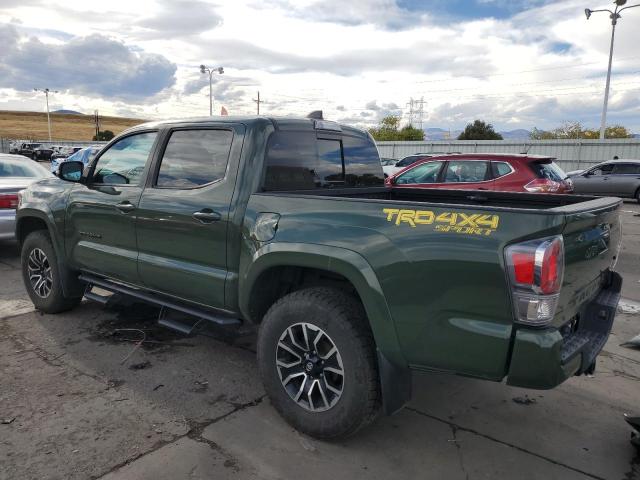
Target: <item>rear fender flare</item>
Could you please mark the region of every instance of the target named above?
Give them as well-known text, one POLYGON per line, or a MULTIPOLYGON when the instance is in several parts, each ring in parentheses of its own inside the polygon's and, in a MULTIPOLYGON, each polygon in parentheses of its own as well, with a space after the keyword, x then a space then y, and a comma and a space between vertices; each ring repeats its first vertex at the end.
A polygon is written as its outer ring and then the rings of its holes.
POLYGON ((402 353, 391 314, 379 281, 372 267, 359 253, 342 248, 322 245, 295 243, 270 243, 259 248, 252 256, 251 263, 241 277, 241 286, 239 294, 239 307, 244 316, 248 318, 250 296, 254 286, 262 273, 271 268, 287 266, 320 269, 341 275, 351 283, 358 293, 365 309, 376 343, 379 372, 383 397, 383 405, 386 413, 390 414, 400 409, 411 398, 411 373, 402 353))

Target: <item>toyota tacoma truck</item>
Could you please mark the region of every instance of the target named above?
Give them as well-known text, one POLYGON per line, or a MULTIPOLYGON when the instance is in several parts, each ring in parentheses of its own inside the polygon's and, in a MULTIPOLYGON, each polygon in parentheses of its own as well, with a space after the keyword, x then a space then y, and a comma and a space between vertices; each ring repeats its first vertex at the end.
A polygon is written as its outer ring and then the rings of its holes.
POLYGON ((320 439, 351 435, 382 412, 393 414, 411 398, 411 371, 446 372, 534 389, 551 389, 572 376, 591 372, 610 332, 621 288, 621 277, 614 270, 620 246, 619 199, 563 195, 386 188, 375 142, 366 132, 319 118, 221 117, 150 123, 132 128, 110 142, 86 168, 81 162, 62 162, 58 178, 41 181, 21 192, 15 232, 20 243, 24 283, 37 310, 52 314, 73 308, 85 297, 105 304, 108 292, 123 294, 160 306, 159 323, 186 333, 195 332, 208 322, 231 328, 258 326, 257 363, 271 404, 294 428, 320 439))

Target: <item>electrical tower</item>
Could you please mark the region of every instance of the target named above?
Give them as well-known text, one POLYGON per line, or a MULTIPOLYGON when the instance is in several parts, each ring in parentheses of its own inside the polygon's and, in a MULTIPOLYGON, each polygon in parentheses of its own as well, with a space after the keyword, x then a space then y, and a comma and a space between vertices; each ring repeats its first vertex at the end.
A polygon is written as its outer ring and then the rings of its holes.
POLYGON ((405 105, 409 108, 409 112, 408 116, 409 120, 408 124, 413 127, 414 109, 414 99, 410 98, 409 102, 405 105))
POLYGON ((424 115, 425 111, 424 110, 424 106, 426 102, 424 101, 424 97, 421 97, 420 100, 415 100, 414 102, 414 106, 417 106, 417 110, 415 112, 417 116, 418 120, 419 128, 421 130, 423 129, 424 115))

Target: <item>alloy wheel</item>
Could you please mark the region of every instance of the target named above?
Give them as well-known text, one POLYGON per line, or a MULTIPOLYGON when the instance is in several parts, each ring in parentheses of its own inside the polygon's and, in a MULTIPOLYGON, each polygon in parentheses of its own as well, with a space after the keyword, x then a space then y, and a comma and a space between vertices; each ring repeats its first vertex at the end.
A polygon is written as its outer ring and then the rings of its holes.
POLYGON ((28 270, 29 280, 34 292, 41 298, 47 298, 51 292, 52 284, 53 282, 51 268, 49 261, 45 253, 39 248, 34 248, 30 253, 28 259, 28 270))
POLYGON ((280 337, 276 351, 276 365, 282 385, 292 399, 300 406, 306 410, 313 412, 327 411, 335 405, 341 397, 344 390, 344 369, 341 356, 334 342, 325 331, 314 325, 307 323, 297 323, 287 328, 280 337))

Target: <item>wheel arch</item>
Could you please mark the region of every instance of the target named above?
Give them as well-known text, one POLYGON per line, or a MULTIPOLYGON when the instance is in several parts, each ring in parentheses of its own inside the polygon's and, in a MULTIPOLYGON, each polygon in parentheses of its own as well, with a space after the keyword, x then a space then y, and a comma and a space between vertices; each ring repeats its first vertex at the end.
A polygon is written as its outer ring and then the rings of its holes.
POLYGON ((66 265, 64 247, 52 216, 47 212, 40 210, 28 208, 23 208, 18 211, 16 222, 16 237, 20 249, 22 249, 23 242, 29 234, 35 231, 47 231, 57 258, 57 262, 61 276, 62 289, 65 295, 70 296, 82 295, 84 289, 82 283, 78 281, 76 273, 71 271, 66 265))
POLYGON ((253 323, 259 323, 271 304, 283 295, 291 291, 290 285, 299 286, 308 284, 297 282, 296 276, 307 272, 324 274, 323 282, 335 282, 353 290, 363 305, 375 340, 383 399, 383 406, 386 413, 390 414, 400 409, 411 398, 411 374, 401 350, 392 317, 379 281, 372 267, 362 256, 353 251, 337 247, 311 244, 281 243, 272 243, 262 247, 253 254, 250 264, 243 270, 241 265, 241 287, 239 293, 239 306, 243 316, 253 323), (277 289, 284 283, 287 288, 277 289))

